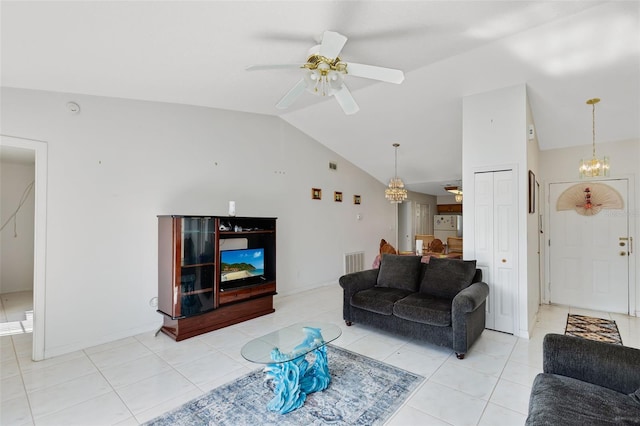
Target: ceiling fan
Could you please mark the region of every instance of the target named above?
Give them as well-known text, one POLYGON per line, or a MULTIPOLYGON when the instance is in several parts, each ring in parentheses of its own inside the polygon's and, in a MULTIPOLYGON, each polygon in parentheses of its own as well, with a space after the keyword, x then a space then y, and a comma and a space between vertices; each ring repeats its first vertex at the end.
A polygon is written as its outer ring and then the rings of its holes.
POLYGON ((359 109, 358 105, 344 82, 345 76, 349 75, 392 83, 399 84, 404 80, 404 73, 400 70, 350 62, 343 62, 338 56, 347 41, 347 36, 331 31, 325 31, 322 38, 321 44, 313 47, 309 50, 307 61, 303 65, 297 64, 251 65, 246 68, 247 71, 277 69, 299 68, 304 71, 303 77, 293 86, 275 106, 280 109, 287 109, 305 90, 319 96, 334 96, 346 115, 355 114, 359 109))

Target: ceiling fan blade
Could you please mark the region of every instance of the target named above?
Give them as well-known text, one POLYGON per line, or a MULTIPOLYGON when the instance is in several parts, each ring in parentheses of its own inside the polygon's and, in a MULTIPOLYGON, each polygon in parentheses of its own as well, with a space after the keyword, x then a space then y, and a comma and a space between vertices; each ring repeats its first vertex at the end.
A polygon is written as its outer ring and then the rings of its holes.
POLYGON ((246 67, 245 70, 248 71, 262 70, 281 69, 286 69, 301 68, 301 64, 267 64, 263 65, 251 65, 246 67))
POLYGON ((356 102, 346 85, 343 85, 341 89, 333 94, 337 101, 342 108, 345 114, 350 115, 355 113, 359 111, 359 107, 356 102))
POLYGON ((337 58, 340 52, 344 46, 347 40, 345 36, 336 32, 330 31, 325 31, 323 35, 321 44, 319 50, 319 55, 329 58, 333 59, 337 58))
POLYGON ((306 88, 305 79, 300 79, 297 84, 293 86, 276 105, 276 108, 281 109, 286 109, 303 93, 306 88))
POLYGON ((404 74, 401 70, 368 65, 348 62, 347 65, 347 74, 353 76, 367 78, 392 83, 399 84, 403 82, 404 78, 404 74))

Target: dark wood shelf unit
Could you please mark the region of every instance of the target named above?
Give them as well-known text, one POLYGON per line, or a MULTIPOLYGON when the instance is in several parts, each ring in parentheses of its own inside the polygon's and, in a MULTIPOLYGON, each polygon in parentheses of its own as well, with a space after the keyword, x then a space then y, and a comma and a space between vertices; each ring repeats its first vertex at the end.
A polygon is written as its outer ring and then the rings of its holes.
POLYGON ((276 293, 276 218, 201 216, 161 215, 158 219, 158 312, 163 314, 164 322, 161 331, 178 341, 273 312, 273 297, 276 293), (264 249, 264 269, 262 274, 244 280, 222 281, 221 253, 226 249, 264 249))
POLYGON ((453 213, 462 213, 462 204, 438 204, 437 207, 438 214, 453 213))

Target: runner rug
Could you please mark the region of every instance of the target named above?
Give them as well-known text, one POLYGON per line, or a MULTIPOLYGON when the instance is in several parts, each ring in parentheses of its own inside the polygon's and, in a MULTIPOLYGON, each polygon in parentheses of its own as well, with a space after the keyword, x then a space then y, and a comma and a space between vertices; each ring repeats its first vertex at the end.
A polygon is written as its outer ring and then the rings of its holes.
POLYGON ((424 377, 332 345, 327 345, 328 362, 332 380, 329 386, 326 390, 308 395, 303 406, 284 415, 266 410, 266 406, 273 397, 272 382, 264 380, 263 369, 258 369, 189 402, 145 424, 148 425, 169 425, 174 426, 197 425, 297 425, 382 425, 397 410, 424 379, 424 377))
POLYGON ((568 314, 565 334, 592 340, 622 345, 622 340, 616 322, 612 320, 573 314, 568 314))

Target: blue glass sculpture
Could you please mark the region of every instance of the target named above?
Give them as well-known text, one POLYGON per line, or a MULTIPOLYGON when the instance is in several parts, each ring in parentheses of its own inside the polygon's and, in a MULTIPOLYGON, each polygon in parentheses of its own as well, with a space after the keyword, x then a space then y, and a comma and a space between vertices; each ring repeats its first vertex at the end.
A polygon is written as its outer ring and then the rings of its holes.
POLYGON ((294 410, 303 405, 307 394, 326 389, 331 381, 327 360, 326 348, 319 328, 305 327, 303 329, 306 334, 305 340, 288 354, 284 354, 276 347, 271 353, 271 359, 277 363, 269 364, 265 367, 266 378, 273 380, 275 396, 266 407, 272 411, 277 411, 284 414, 294 410), (316 356, 311 366, 304 356, 311 351, 316 356))

